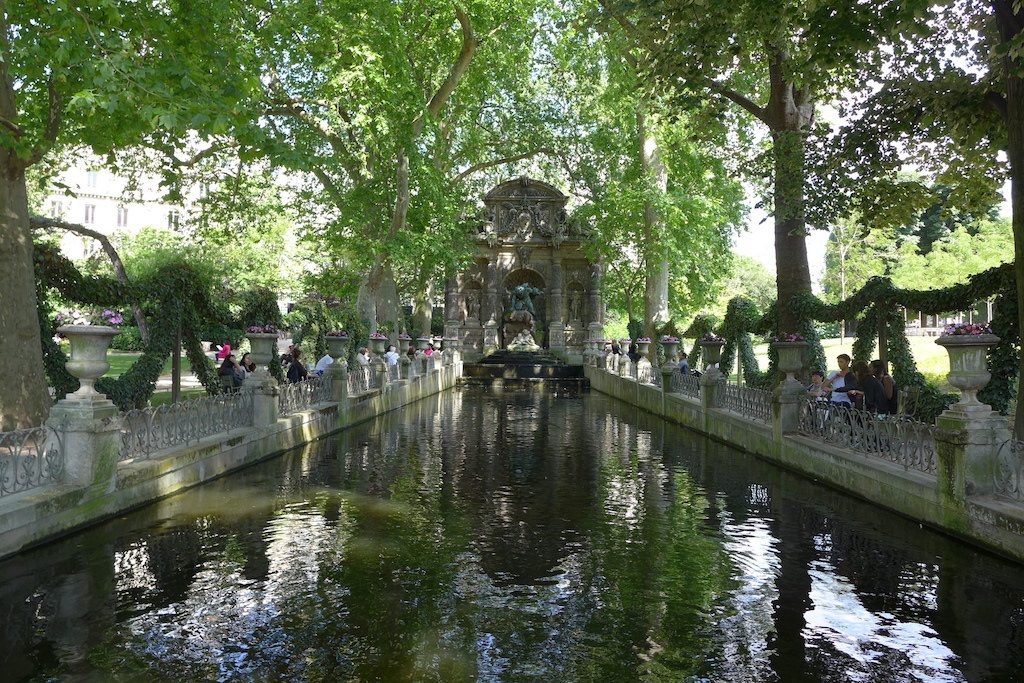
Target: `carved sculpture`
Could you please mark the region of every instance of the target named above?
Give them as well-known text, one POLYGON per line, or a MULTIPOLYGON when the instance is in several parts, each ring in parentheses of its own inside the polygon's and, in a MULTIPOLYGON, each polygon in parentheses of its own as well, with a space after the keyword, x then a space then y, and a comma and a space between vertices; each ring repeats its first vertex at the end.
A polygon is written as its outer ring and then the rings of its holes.
POLYGON ((467 320, 479 320, 480 314, 480 292, 474 288, 466 290, 466 316, 467 320))
POLYGON ((533 304, 533 297, 538 296, 543 292, 527 283, 523 283, 513 288, 510 293, 510 308, 513 314, 520 312, 524 312, 528 313, 528 319, 523 320, 524 316, 516 316, 521 320, 525 322, 529 321, 532 328, 532 322, 536 315, 535 308, 533 304))
POLYGON ((583 297, 582 293, 579 289, 573 288, 569 290, 568 301, 568 317, 570 321, 582 321, 583 317, 583 297))

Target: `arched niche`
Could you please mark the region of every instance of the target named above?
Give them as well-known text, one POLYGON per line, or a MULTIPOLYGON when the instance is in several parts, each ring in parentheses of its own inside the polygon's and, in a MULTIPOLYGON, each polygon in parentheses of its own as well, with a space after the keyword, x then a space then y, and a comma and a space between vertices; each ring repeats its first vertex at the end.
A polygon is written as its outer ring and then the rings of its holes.
POLYGON ((511 293, 513 289, 521 284, 529 284, 543 293, 531 299, 535 310, 534 333, 535 342, 545 347, 548 320, 547 309, 546 282, 543 276, 537 271, 528 267, 519 267, 512 271, 504 278, 500 305, 502 315, 501 319, 502 347, 506 347, 525 325, 521 323, 508 322, 507 318, 511 310, 511 293))

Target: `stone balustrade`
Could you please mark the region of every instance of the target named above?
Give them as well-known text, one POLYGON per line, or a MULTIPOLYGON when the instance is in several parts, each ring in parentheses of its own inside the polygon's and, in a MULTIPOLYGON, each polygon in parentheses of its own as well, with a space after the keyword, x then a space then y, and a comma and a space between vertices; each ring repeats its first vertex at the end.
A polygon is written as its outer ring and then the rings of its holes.
MULTIPOLYGON (((334 361, 323 376, 281 386, 267 371, 276 334, 253 335, 262 350, 253 354, 260 367, 246 379, 242 391, 121 413, 107 397, 89 390, 70 395, 54 406, 46 425, 30 430, 0 433, 0 556, 10 555, 29 545, 197 484, 455 386, 463 370, 457 342, 446 352, 419 359, 423 372, 413 372, 416 362, 387 367, 384 363, 349 370, 343 356, 347 338, 330 338, 334 361)), ((68 370, 88 376, 87 390, 106 371, 105 346, 111 335, 106 331, 86 330, 90 337, 68 370)))

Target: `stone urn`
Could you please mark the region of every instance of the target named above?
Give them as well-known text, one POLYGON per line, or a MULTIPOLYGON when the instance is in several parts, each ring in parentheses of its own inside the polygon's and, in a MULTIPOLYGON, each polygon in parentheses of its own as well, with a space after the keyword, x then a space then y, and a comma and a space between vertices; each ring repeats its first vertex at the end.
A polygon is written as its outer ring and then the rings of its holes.
POLYGON ((677 355, 678 351, 679 341, 661 341, 665 351, 665 357, 666 365, 673 364, 678 361, 677 355))
POLYGON ((950 362, 949 383, 961 391, 961 399, 950 409, 965 411, 979 410, 989 408, 977 398, 977 392, 985 387, 992 377, 987 367, 987 350, 999 343, 1000 338, 992 334, 981 334, 977 335, 942 335, 935 342, 944 347, 949 355, 950 362))
POLYGON ((620 351, 623 355, 627 354, 629 351, 632 343, 632 339, 628 338, 623 338, 619 340, 620 351))
POLYGON ((706 366, 717 366, 721 359, 721 353, 725 343, 724 341, 705 341, 703 340, 699 343, 702 350, 702 355, 706 366))
POLYGON ((644 358, 649 360, 649 352, 651 343, 650 339, 642 339, 637 341, 638 351, 644 358))
POLYGON ((385 351, 385 346, 389 340, 386 336, 382 335, 378 337, 371 334, 370 341, 371 347, 375 355, 382 355, 385 351))
POLYGON ((109 326, 89 325, 64 325, 55 330, 69 339, 71 347, 71 357, 66 366, 67 370, 80 381, 80 388, 67 397, 74 400, 93 400, 105 397, 95 390, 95 382, 109 370, 110 366, 107 360, 107 352, 112 339, 120 334, 120 330, 109 326))
POLYGON ((278 337, 277 333, 247 333, 246 336, 250 343, 251 354, 256 365, 263 368, 271 362, 276 354, 278 337))
POLYGON ((795 376, 803 367, 803 358, 808 345, 806 341, 777 341, 772 343, 772 347, 777 351, 779 368, 786 376, 782 383, 783 390, 788 393, 802 393, 805 387, 795 376))
POLYGON ((347 335, 343 336, 337 335, 326 335, 325 340, 329 356, 336 362, 347 356, 347 347, 350 339, 347 335))
POLYGON ((421 351, 425 351, 432 338, 426 336, 422 336, 417 339, 417 348, 421 351))
POLYGON ((399 349, 400 353, 404 356, 408 350, 412 338, 407 335, 400 335, 398 339, 399 349))

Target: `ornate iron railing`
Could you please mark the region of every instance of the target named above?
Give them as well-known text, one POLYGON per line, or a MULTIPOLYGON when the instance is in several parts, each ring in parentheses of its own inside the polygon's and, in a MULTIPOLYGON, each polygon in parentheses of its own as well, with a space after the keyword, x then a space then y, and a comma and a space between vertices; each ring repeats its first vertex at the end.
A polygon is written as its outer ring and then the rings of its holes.
POLYGON ((65 468, 65 430, 61 427, 43 426, 0 433, 0 496, 8 495, 62 481, 65 468))
POLYGON ((672 392, 694 397, 698 397, 700 392, 700 377, 690 374, 681 374, 678 370, 672 373, 671 388, 672 392))
POLYGON ((206 397, 153 407, 128 411, 123 417, 122 442, 120 460, 145 459, 162 450, 178 446, 185 446, 213 435, 251 426, 253 422, 253 395, 250 391, 206 397))
POLYGON ((875 414, 847 406, 830 403, 814 399, 807 399, 802 407, 798 429, 800 433, 839 447, 883 457, 908 469, 912 469, 931 474, 936 474, 936 427, 904 417, 875 414))
POLYGON ((326 376, 313 377, 294 383, 281 385, 279 395, 278 414, 283 416, 310 409, 315 404, 331 401, 331 392, 330 377, 326 376))
POLYGON ((1024 501, 1024 442, 1011 438, 1001 444, 997 450, 993 478, 994 487, 997 494, 1019 501, 1024 501))
POLYGON ((770 392, 763 390, 736 384, 731 384, 723 379, 718 382, 715 394, 715 407, 735 412, 765 423, 771 423, 772 400, 770 392))

